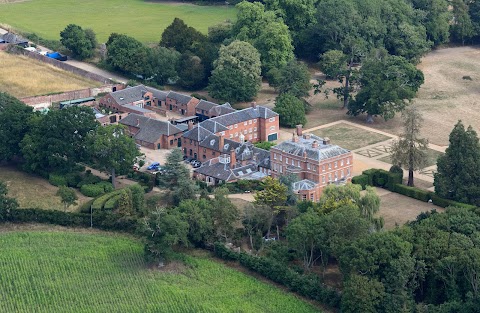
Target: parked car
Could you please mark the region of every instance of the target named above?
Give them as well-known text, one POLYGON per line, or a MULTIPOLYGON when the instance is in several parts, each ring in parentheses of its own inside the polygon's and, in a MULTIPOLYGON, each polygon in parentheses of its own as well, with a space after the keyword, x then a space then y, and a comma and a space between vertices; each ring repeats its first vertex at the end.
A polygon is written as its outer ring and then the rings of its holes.
POLYGON ((197 168, 201 166, 203 164, 201 162, 197 161, 191 163, 194 168, 197 168))
POLYGON ((139 164, 135 163, 133 166, 133 170, 139 170, 140 168, 139 164))
POLYGON ((160 163, 158 162, 154 162, 148 166, 147 169, 150 170, 158 170, 160 167, 160 163))

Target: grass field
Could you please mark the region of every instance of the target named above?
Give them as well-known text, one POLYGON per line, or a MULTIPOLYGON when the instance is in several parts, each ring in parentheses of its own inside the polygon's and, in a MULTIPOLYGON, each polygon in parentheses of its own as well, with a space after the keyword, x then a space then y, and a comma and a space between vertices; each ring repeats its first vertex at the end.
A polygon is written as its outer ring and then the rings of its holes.
MULTIPOLYGON (((9 54, 0 50, 0 92, 6 92, 16 97, 24 97, 31 96, 82 89, 101 85, 100 83, 86 79, 82 77, 30 58, 23 56, 9 54)), ((0 12, 2 7, 0 4, 0 12)))
POLYGON ((16 232, 7 231, 0 234, 0 265, 0 286, 2 302, 0 312, 199 312, 318 312, 318 309, 268 284, 211 260, 206 256, 187 256, 189 267, 179 264, 168 266, 163 270, 149 269, 143 261, 143 245, 134 239, 122 236, 95 233, 75 232, 24 231, 16 232))
POLYGON ((29 1, 22 1, 6 4, 0 4, 0 23, 8 24, 19 30, 30 32, 34 32, 47 39, 59 39, 59 33, 70 23, 76 24, 86 28, 91 28, 96 32, 99 42, 105 42, 112 32, 128 34, 145 43, 158 43, 165 28, 177 17, 183 19, 186 23, 206 34, 209 26, 216 24, 228 19, 234 20, 237 12, 233 6, 200 6, 175 2, 165 3, 153 1, 137 0, 31 0, 29 1))
MULTIPOLYGON (((425 168, 426 167, 430 167, 428 166, 436 165, 438 157, 442 155, 443 155, 443 153, 432 149, 428 149, 427 152, 427 160, 425 168)), ((390 156, 388 156, 384 157, 377 160, 387 163, 392 164, 390 156)))
POLYGON ((338 124, 313 131, 312 134, 322 137, 326 137, 330 138, 331 142, 342 147, 351 150, 353 150, 390 139, 392 138, 384 135, 369 131, 344 123, 340 123, 338 124))
MULTIPOLYGON (((0 167, 0 180, 6 183, 8 187, 8 196, 15 198, 22 208, 38 208, 48 210, 63 210, 63 205, 60 200, 60 198, 55 195, 58 189, 58 188, 52 185, 46 180, 42 178, 27 174, 12 167, 0 167)), ((77 192, 78 200, 78 206, 71 206, 68 211, 75 211, 81 203, 83 203, 91 199, 82 195, 81 193, 77 192)))

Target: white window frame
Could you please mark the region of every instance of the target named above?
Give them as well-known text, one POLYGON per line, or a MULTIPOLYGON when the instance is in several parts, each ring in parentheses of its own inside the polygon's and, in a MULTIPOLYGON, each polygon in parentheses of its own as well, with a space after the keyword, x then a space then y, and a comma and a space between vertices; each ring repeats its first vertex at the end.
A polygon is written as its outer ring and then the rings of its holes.
POLYGON ((307 169, 310 170, 311 168, 311 167, 310 163, 307 163, 307 169))
POLYGON ((347 160, 346 164, 349 165, 350 163, 350 158, 347 158, 347 160))
POLYGON ((285 162, 288 166, 288 157, 285 158, 285 162))
POLYGON ((275 117, 271 117, 273 118, 269 118, 269 122, 274 122, 275 121, 275 117))
POLYGON ((239 126, 236 124, 235 123, 234 128, 237 128, 239 126))
POLYGON ((273 154, 274 160, 278 159, 277 158, 277 157, 276 153, 273 154))
POLYGON ((248 123, 250 126, 252 124, 252 120, 249 120, 248 123))

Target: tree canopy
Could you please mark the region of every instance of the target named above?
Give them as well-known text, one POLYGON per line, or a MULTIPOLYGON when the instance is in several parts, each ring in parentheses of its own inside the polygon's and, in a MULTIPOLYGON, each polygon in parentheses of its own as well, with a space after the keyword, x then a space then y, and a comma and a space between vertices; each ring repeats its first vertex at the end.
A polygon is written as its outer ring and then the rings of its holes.
POLYGON ((65 29, 60 32, 60 41, 65 47, 71 51, 74 56, 80 59, 84 59, 89 58, 93 56, 97 45, 97 42, 95 34, 91 29, 85 30, 79 26, 74 24, 69 24, 65 29))
POLYGON ((367 121, 372 122, 371 116, 381 116, 386 120, 394 117, 395 113, 403 110, 407 105, 409 100, 414 98, 419 88, 424 83, 424 78, 423 73, 412 64, 408 62, 405 58, 386 54, 379 57, 373 57, 365 61, 359 73, 359 84, 361 88, 353 101, 349 103, 348 114, 356 116, 362 113, 367 113, 367 121))
POLYGON ((475 130, 470 126, 466 129, 460 120, 455 126, 451 133, 449 138, 450 144, 443 155, 438 158, 437 165, 437 172, 434 177, 435 192, 442 197, 455 200, 461 202, 473 204, 479 206, 480 204, 480 145, 478 136, 475 130))
POLYGON ((249 43, 240 41, 235 41, 227 46, 221 46, 219 53, 219 57, 214 63, 214 69, 210 78, 208 89, 211 96, 217 99, 231 102, 246 101, 253 99, 260 88, 261 80, 261 69, 260 56, 257 50, 249 43))
POLYGON ((305 125, 307 121, 305 114, 305 109, 303 101, 297 98, 293 95, 289 93, 283 93, 276 98, 275 103, 274 111, 279 114, 280 118, 280 125, 292 128, 298 125, 305 125))

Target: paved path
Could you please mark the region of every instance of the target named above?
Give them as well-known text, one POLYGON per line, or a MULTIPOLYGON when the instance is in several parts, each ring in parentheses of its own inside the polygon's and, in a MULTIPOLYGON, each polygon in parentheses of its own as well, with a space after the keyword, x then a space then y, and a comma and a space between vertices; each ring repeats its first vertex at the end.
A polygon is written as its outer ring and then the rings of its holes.
MULTIPOLYGON (((121 83, 125 83, 129 80, 128 79, 122 76, 99 68, 92 64, 72 59, 68 59, 68 60, 64 62, 73 66, 87 71, 96 74, 103 76, 103 77, 111 79, 117 81, 121 83)), ((51 50, 45 47, 38 45, 37 44, 37 48, 42 50, 43 51, 51 52, 51 50)), ((2 35, 8 32, 8 31, 2 28, 0 28, 0 35, 2 35)))
MULTIPOLYGON (((390 154, 390 146, 393 140, 398 139, 398 136, 363 125, 356 124, 346 120, 341 120, 304 130, 304 132, 312 132, 316 130, 334 126, 342 123, 368 131, 377 133, 391 138, 390 139, 367 146, 353 150, 355 160, 354 165, 353 175, 360 175, 365 170, 371 168, 377 168, 389 170, 391 166, 391 164, 378 160, 390 154)), ((436 165, 432 165, 420 171, 415 171, 415 177, 428 182, 433 182, 433 174, 436 170, 436 165)), ((441 152, 445 152, 446 146, 440 146, 429 143, 428 148, 441 152)), ((404 177, 408 177, 408 171, 404 171, 404 177)), ((433 187, 428 189, 433 191, 433 187)))

